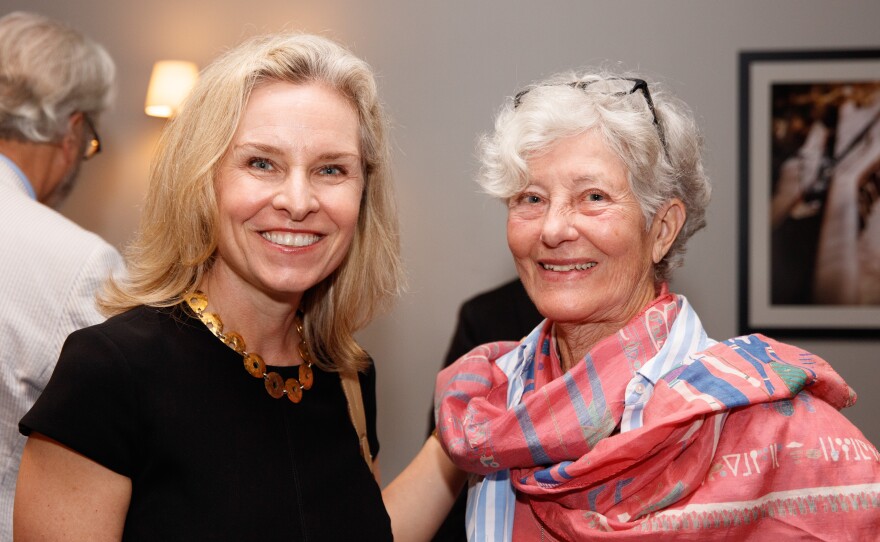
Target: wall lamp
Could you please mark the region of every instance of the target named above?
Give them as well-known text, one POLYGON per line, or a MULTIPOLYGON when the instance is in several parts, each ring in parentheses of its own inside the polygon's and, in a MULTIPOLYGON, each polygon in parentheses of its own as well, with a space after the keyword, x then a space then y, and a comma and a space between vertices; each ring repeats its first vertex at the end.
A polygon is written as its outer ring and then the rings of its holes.
POLYGON ((194 63, 186 61, 170 60, 163 60, 155 63, 151 75, 145 105, 145 113, 151 116, 167 118, 173 116, 177 111, 198 79, 198 68, 194 63))

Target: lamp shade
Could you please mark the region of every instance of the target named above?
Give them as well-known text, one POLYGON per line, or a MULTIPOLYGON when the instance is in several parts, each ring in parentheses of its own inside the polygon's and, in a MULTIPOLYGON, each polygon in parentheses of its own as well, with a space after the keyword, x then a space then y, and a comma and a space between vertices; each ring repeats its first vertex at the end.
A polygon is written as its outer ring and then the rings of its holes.
POLYGON ((151 75, 145 105, 145 111, 147 115, 166 118, 174 115, 198 79, 198 68, 194 63, 186 61, 170 60, 163 60, 155 63, 151 75))

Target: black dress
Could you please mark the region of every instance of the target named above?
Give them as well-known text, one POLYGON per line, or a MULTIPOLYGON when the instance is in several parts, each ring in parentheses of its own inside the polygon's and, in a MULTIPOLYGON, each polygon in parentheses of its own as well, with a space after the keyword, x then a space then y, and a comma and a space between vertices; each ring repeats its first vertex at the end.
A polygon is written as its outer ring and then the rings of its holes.
MULTIPOLYGON (((98 325, 75 332, 67 339, 52 377, 42 396, 20 423, 21 433, 40 432, 133 481, 123 540, 300 540, 304 541, 391 540, 390 521, 381 499, 380 490, 360 454, 358 440, 347 411, 347 405, 338 374, 316 370, 314 384, 299 404, 268 396, 262 382, 246 373, 241 356, 219 341, 202 323, 179 308, 161 309, 138 307, 98 325)), ((372 455, 379 453, 375 427, 375 375, 372 368, 361 379, 372 455)), ((296 367, 275 368, 283 377, 296 376, 296 367)))

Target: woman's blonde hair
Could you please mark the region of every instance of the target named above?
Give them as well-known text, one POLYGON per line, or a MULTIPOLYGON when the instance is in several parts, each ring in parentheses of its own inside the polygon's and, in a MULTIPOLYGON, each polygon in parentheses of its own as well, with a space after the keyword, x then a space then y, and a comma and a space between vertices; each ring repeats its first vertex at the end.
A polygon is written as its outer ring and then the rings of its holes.
POLYGON ((313 351, 315 361, 326 370, 363 369, 369 358, 354 340, 353 333, 366 325, 402 288, 397 215, 392 187, 385 114, 378 100, 375 80, 369 65, 338 44, 324 37, 295 33, 282 33, 254 37, 221 56, 205 69, 179 114, 169 122, 161 137, 151 166, 150 183, 138 233, 126 251, 127 277, 109 281, 98 302, 109 316, 139 305, 166 307, 179 303, 186 294, 194 290, 213 264, 217 245, 217 207, 214 181, 222 158, 229 147, 250 94, 261 82, 278 81, 300 84, 319 82, 337 91, 351 102, 359 116, 361 154, 365 184, 356 231, 346 258, 335 272, 305 293, 300 306, 304 313, 305 338, 313 351))

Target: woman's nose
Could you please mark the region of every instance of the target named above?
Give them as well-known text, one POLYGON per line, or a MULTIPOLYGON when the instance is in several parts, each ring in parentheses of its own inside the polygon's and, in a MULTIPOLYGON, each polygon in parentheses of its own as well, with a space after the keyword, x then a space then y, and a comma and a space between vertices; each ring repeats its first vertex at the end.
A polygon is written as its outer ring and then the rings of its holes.
POLYGON ((543 222, 541 233, 541 241, 552 248, 564 242, 573 240, 577 238, 578 233, 574 225, 574 221, 576 216, 576 212, 568 206, 551 206, 543 222))
POLYGON ((278 192, 273 200, 273 204, 276 208, 287 211, 290 215, 292 220, 300 221, 306 218, 309 214, 317 211, 320 206, 315 188, 308 175, 305 171, 294 170, 285 179, 280 187, 278 192))

